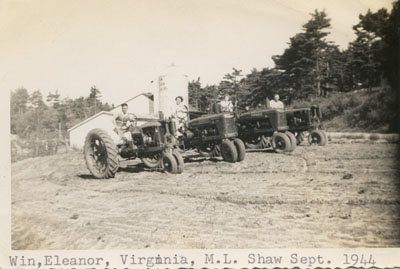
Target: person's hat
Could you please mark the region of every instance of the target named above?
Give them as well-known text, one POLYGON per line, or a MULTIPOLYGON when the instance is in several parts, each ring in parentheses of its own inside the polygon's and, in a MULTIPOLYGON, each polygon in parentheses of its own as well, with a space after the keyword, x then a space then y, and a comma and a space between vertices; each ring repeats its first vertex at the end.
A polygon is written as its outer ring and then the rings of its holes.
POLYGON ((178 96, 174 99, 177 100, 178 98, 181 99, 181 103, 183 101, 183 97, 182 96, 178 96))

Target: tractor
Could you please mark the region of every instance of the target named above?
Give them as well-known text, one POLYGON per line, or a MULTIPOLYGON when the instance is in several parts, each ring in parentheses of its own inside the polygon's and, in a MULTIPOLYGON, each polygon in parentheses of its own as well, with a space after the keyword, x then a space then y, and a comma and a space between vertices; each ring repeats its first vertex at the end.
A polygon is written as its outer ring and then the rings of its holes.
POLYGON ((193 149, 197 149, 201 156, 206 157, 214 157, 222 155, 224 161, 231 162, 239 162, 245 159, 245 147, 243 141, 238 138, 238 132, 235 123, 235 119, 233 114, 225 113, 219 113, 217 114, 205 115, 194 118, 196 119, 189 120, 187 127, 182 136, 178 138, 181 150, 193 149))
POLYGON ((268 109, 261 109, 236 114, 239 138, 243 140, 247 148, 254 149, 272 148, 274 151, 279 153, 284 152, 290 152, 294 150, 296 146, 296 139, 293 133, 290 132, 287 123, 285 114, 282 110, 268 109))
POLYGON ((125 139, 123 143, 116 145, 109 134, 105 130, 97 128, 90 131, 86 137, 84 147, 84 157, 89 170, 95 178, 110 178, 114 176, 119 167, 119 159, 131 160, 139 157, 148 168, 161 168, 165 171, 172 173, 182 173, 184 164, 183 159, 180 153, 174 136, 170 132, 173 122, 166 120, 150 120, 139 127, 131 125, 129 128, 129 134, 132 138, 132 142, 125 139))
POLYGON ((285 110, 286 117, 290 132, 294 133, 296 137, 296 141, 297 145, 301 144, 308 135, 308 142, 311 144, 315 144, 323 146, 327 143, 327 136, 325 132, 321 128, 321 122, 322 114, 319 106, 314 105, 308 108, 288 109, 285 110))

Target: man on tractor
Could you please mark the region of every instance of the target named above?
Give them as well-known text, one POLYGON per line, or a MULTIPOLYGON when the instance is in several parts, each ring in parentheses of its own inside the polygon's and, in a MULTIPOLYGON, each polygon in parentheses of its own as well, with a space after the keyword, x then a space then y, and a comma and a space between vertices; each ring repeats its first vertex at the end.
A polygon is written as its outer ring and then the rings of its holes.
POLYGON ((130 130, 131 125, 132 127, 136 126, 136 117, 133 113, 128 113, 128 104, 124 103, 121 106, 121 111, 114 113, 113 117, 112 122, 114 126, 114 131, 119 135, 120 139, 119 143, 117 144, 121 145, 127 143, 134 145, 133 144, 132 136, 130 130))
POLYGON ((280 98, 278 94, 275 94, 273 100, 269 101, 269 104, 270 108, 275 109, 282 109, 282 110, 284 109, 284 105, 282 101, 279 100, 280 98))
POLYGON ((221 111, 224 112, 231 112, 229 113, 233 112, 234 108, 234 106, 231 100, 230 101, 230 96, 227 94, 225 95, 223 101, 222 99, 220 103, 221 107, 221 111))

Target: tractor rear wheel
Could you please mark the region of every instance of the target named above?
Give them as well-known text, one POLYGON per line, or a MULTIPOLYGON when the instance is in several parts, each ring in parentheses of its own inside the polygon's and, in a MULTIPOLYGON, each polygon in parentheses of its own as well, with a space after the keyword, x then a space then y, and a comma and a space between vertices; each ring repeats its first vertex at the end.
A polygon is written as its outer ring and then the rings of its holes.
POLYGON ((297 145, 297 141, 295 136, 294 135, 294 134, 289 131, 285 132, 285 134, 289 137, 291 145, 289 152, 295 151, 293 150, 295 149, 297 145))
POLYGON ((322 146, 326 144, 326 138, 324 134, 319 130, 313 130, 310 134, 308 138, 309 143, 312 144, 316 144, 322 146))
POLYGON ((216 157, 221 155, 219 154, 221 154, 219 145, 211 144, 210 145, 202 146, 197 147, 197 151, 199 152, 202 157, 216 157))
POLYGON ((142 162, 144 163, 146 167, 151 168, 156 168, 161 166, 162 160, 162 153, 160 152, 156 153, 155 153, 152 155, 147 157, 141 158, 142 162))
POLYGON ((177 173, 181 173, 183 172, 184 162, 183 158, 181 154, 178 150, 176 150, 176 149, 172 151, 172 155, 173 155, 177 163, 177 173))
POLYGON ((174 156, 170 153, 164 153, 162 156, 162 166, 164 170, 165 171, 169 173, 177 173, 178 171, 178 165, 176 160, 174 156))
POLYGON ((95 178, 110 178, 114 177, 118 169, 118 151, 116 146, 111 138, 106 131, 97 128, 90 131, 87 135, 85 140, 84 149, 84 155, 86 164, 89 170, 95 178))
POLYGON ((297 133, 296 138, 296 144, 299 145, 304 141, 305 134, 303 133, 305 132, 301 132, 301 131, 297 133))
POLYGON ((274 134, 272 138, 272 146, 275 152, 279 153, 284 152, 289 150, 291 146, 291 143, 289 137, 284 133, 280 133, 278 132, 274 134))
POLYGON ((263 136, 260 136, 253 139, 251 139, 245 142, 245 146, 250 149, 262 149, 263 147, 263 136))
POLYGON ((245 154, 246 154, 245 150, 245 146, 242 140, 238 138, 235 138, 233 141, 234 144, 236 148, 238 156, 237 159, 238 163, 239 162, 243 161, 245 158, 245 154))
POLYGON ((234 144, 229 140, 224 140, 221 144, 220 149, 221 147, 221 154, 224 160, 228 162, 236 162, 238 158, 238 153, 234 144))
POLYGON ((318 130, 324 135, 325 139, 325 144, 324 144, 325 146, 328 141, 328 138, 326 132, 323 130, 318 130))

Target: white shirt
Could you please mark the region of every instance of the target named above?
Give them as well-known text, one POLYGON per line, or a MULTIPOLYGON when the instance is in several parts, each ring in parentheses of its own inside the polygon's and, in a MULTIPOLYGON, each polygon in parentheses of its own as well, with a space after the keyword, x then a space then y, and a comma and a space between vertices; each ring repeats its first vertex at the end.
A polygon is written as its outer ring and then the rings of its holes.
POLYGON ((284 105, 282 101, 278 100, 279 101, 272 100, 268 103, 270 103, 270 107, 274 109, 284 109, 284 105))
POLYGON ((231 101, 227 101, 223 100, 220 103, 222 112, 233 112, 233 105, 231 101))
POLYGON ((188 110, 187 106, 182 103, 178 104, 180 105, 176 104, 175 106, 175 110, 174 115, 177 119, 181 119, 182 120, 187 118, 187 114, 188 110))
POLYGON ((123 113, 123 111, 118 111, 113 113, 113 121, 114 127, 122 128, 126 128, 129 122, 132 124, 135 122, 136 117, 134 114, 130 113, 123 113))

